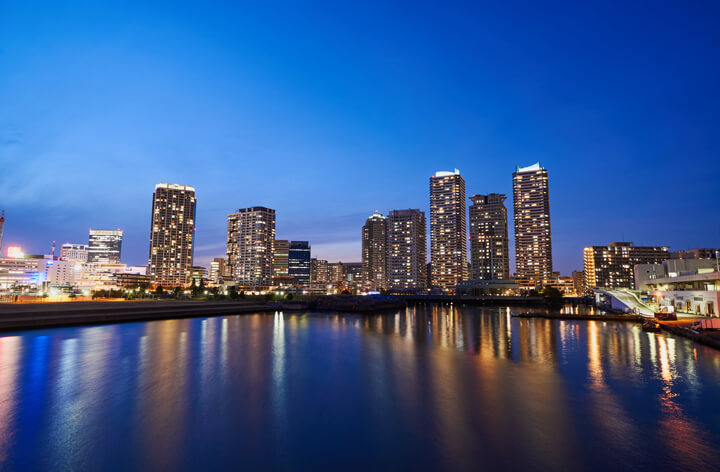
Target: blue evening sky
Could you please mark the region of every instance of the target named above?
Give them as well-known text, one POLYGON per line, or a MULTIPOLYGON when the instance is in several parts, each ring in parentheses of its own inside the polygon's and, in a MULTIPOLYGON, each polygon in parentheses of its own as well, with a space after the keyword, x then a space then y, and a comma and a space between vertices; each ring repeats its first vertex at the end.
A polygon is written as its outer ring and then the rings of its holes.
POLYGON ((52 241, 87 242, 87 228, 125 229, 123 260, 130 264, 147 264, 151 196, 156 183, 165 181, 196 186, 198 197, 196 263, 206 265, 211 258, 224 255, 227 214, 240 207, 262 205, 277 209, 277 238, 311 241, 314 257, 345 261, 360 260, 360 228, 374 209, 428 208, 428 178, 437 170, 461 169, 469 193, 506 192, 510 209, 513 166, 540 162, 549 170, 554 263, 563 274, 582 267, 581 247, 621 240, 680 248, 720 246, 719 186, 720 152, 720 16, 717 2, 296 2, 173 2, 87 1, 32 2, 9 0, 0 2, 0 206, 7 214, 4 246, 17 244, 34 253, 48 253, 52 241))

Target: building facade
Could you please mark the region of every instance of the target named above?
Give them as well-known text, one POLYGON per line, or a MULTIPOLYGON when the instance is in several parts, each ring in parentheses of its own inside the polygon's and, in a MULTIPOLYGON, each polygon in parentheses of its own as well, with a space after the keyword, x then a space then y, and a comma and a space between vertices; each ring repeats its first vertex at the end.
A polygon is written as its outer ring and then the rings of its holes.
POLYGON ((487 195, 475 195, 469 198, 473 202, 469 208, 471 275, 472 279, 497 280, 510 279, 508 234, 507 221, 507 210, 504 204, 506 195, 492 193, 487 195))
POLYGON ((66 243, 61 246, 61 251, 60 258, 64 260, 74 261, 83 263, 88 262, 88 258, 89 254, 88 250, 88 246, 83 244, 78 244, 66 243))
POLYGON ((548 172, 537 163, 524 168, 517 167, 513 175, 513 201, 515 236, 516 278, 521 285, 540 287, 545 280, 553 280, 552 257, 548 172))
POLYGON ((210 265, 209 281, 214 284, 220 283, 225 274, 225 258, 214 258, 210 265))
POLYGON ((190 269, 193 264, 194 236, 196 203, 195 189, 191 186, 168 183, 161 183, 156 185, 153 195, 150 235, 148 273, 153 283, 167 287, 185 286, 190 284, 190 269))
POLYGON ((273 277, 288 277, 289 271, 289 252, 290 242, 287 240, 274 240, 273 259, 273 277))
POLYGON ((308 241, 290 241, 288 253, 288 275, 294 279, 294 285, 301 287, 309 287, 310 283, 310 270, 311 248, 308 241))
POLYGON ((364 264, 361 262, 348 262, 342 264, 344 270, 346 289, 353 293, 361 292, 365 284, 364 276, 365 278, 364 264))
POLYGON ((587 291, 585 281, 585 277, 584 270, 579 271, 572 271, 573 285, 574 291, 577 297, 582 297, 587 295, 587 291))
POLYGON ((310 263, 310 280, 312 284, 322 284, 326 285, 331 283, 330 265, 327 260, 322 260, 315 258, 311 258, 310 263))
POLYGON ((362 229, 362 253, 363 275, 366 290, 383 290, 387 288, 387 275, 386 271, 387 255, 387 218, 376 212, 368 218, 362 229))
POLYGON ((234 279, 240 287, 251 288, 263 288, 270 287, 273 282, 273 267, 275 232, 275 210, 260 206, 241 209, 228 216, 227 248, 226 255, 226 271, 230 277, 234 279))
POLYGON ((88 254, 87 261, 93 263, 119 263, 121 254, 123 230, 97 230, 89 229, 89 240, 87 248, 88 254))
POLYGON ((658 264, 669 258, 668 247, 662 246, 633 246, 631 242, 615 242, 605 246, 597 246, 585 247, 583 251, 585 284, 587 289, 594 287, 633 289, 635 284, 633 268, 637 264, 658 264))
POLYGON ((431 280, 433 286, 448 291, 453 291, 460 281, 467 279, 467 242, 465 188, 465 182, 456 168, 454 172, 436 172, 434 176, 430 178, 430 200, 431 280))
POLYGON ((720 248, 694 248, 690 249, 675 251, 670 253, 670 258, 675 259, 717 259, 720 254, 720 248))
POLYGON ((387 257, 386 265, 387 289, 395 291, 411 291, 424 290, 426 286, 427 249, 426 242, 426 221, 424 212, 418 209, 390 210, 387 219, 387 257))
POLYGON ((639 264, 634 267, 636 288, 648 294, 648 299, 662 307, 672 306, 676 312, 682 313, 715 317, 720 316, 720 267, 718 260, 685 258, 684 259, 674 258, 658 264, 639 264))

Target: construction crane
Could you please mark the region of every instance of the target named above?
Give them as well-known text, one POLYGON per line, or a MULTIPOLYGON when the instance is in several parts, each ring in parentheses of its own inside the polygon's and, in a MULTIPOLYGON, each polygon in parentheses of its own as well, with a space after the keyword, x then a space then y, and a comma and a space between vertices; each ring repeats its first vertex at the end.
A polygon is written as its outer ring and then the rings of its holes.
POLYGON ((2 249, 2 245, 3 233, 4 229, 5 215, 4 210, 0 212, 0 253, 2 249))

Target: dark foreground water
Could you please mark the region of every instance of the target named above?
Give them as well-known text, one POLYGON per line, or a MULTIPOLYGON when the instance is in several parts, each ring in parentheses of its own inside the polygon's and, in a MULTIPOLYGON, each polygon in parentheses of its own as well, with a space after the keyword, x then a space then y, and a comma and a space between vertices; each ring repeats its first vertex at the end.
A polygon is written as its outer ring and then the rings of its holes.
POLYGON ((497 470, 716 470, 720 463, 720 353, 668 335, 643 333, 637 325, 612 322, 576 322, 510 318, 510 309, 425 307, 382 316, 296 315, 269 314, 219 317, 0 334, 0 470, 169 470, 497 470))

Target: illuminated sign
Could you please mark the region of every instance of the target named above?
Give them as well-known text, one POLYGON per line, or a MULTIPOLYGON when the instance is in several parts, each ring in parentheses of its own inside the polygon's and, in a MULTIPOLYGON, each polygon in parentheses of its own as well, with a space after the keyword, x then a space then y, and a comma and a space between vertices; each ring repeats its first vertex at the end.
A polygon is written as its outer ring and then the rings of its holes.
POLYGON ((7 257, 12 258, 23 258, 24 254, 21 247, 15 246, 9 246, 7 249, 7 257))

